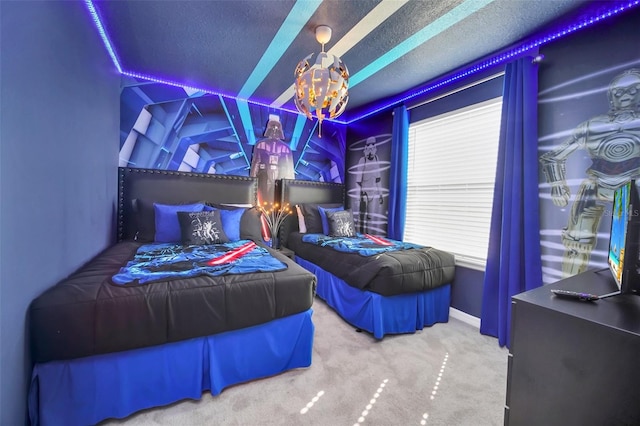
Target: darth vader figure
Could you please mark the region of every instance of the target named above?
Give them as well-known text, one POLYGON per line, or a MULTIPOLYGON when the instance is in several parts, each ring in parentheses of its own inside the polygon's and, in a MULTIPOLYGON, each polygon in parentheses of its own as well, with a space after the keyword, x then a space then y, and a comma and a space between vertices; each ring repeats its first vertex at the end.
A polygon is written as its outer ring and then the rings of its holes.
POLYGON ((269 203, 273 203, 275 194, 275 184, 276 180, 284 178, 293 179, 295 175, 293 161, 293 156, 290 148, 284 141, 284 135, 278 115, 270 115, 264 135, 265 138, 258 141, 254 147, 251 166, 250 175, 258 178, 258 200, 260 204, 269 203))

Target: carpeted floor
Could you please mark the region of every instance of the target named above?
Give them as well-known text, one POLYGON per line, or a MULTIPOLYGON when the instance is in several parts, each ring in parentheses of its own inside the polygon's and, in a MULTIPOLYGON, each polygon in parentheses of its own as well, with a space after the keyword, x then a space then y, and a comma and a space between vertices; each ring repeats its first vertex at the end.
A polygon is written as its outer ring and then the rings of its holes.
POLYGON ((106 421, 100 425, 218 425, 346 425, 377 425, 381 426, 408 425, 469 425, 477 426, 502 425, 506 391, 507 349, 498 347, 497 339, 481 335, 476 328, 453 318, 446 324, 437 324, 414 334, 389 336, 379 342, 367 333, 358 333, 323 302, 316 298, 313 317, 315 333, 312 365, 308 368, 291 371, 272 377, 230 387, 215 397, 206 392, 200 401, 183 401, 170 406, 141 412, 126 419, 106 421))

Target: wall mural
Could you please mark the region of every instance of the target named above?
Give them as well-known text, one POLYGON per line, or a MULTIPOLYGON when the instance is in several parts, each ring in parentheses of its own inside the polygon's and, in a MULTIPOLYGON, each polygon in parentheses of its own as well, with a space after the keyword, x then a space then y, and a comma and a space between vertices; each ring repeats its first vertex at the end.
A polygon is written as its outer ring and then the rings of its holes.
POLYGON ((347 172, 345 185, 347 192, 347 206, 352 209, 357 232, 383 235, 387 235, 388 215, 389 175, 391 164, 391 136, 392 119, 385 119, 384 115, 378 115, 375 120, 363 120, 350 126, 348 132, 349 141, 346 154, 347 172))
POLYGON ((591 269, 608 267, 606 262, 613 190, 627 179, 640 176, 640 49, 640 33, 636 31, 639 19, 632 16, 615 23, 605 34, 600 28, 571 36, 543 51, 545 58, 541 65, 539 89, 539 145, 541 176, 541 240, 543 260, 543 281, 549 283, 591 269), (610 40, 624 40, 624 44, 612 48, 610 40))
POLYGON ((247 176, 251 174, 258 175, 259 165, 270 160, 263 156, 265 148, 272 144, 264 141, 275 138, 280 146, 278 150, 292 164, 294 176, 288 172, 277 177, 296 177, 294 179, 344 183, 344 156, 346 144, 346 126, 327 121, 323 123, 322 137, 318 136, 317 121, 308 120, 305 116, 220 96, 190 91, 186 89, 139 79, 123 78, 121 97, 121 133, 119 166, 247 176), (251 172, 252 159, 254 151, 260 153, 261 159, 255 163, 258 169, 251 172), (277 135, 272 131, 275 121, 279 126, 277 135))
POLYGON ((264 135, 265 139, 258 141, 253 150, 252 161, 250 172, 250 176, 258 178, 258 202, 261 204, 267 203, 272 204, 275 200, 275 184, 278 179, 295 179, 292 150, 284 141, 284 135, 281 124, 277 115, 270 115, 266 130, 264 135))

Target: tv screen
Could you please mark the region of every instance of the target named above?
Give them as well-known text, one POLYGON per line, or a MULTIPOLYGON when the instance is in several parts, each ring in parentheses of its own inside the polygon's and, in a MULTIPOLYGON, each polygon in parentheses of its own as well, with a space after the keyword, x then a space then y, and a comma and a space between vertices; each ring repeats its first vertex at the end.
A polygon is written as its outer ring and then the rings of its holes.
POLYGON ((609 245, 608 264, 619 290, 623 292, 634 291, 638 286, 637 280, 638 254, 638 246, 640 235, 638 225, 638 208, 640 208, 637 191, 634 180, 630 180, 615 190, 613 199, 609 245))

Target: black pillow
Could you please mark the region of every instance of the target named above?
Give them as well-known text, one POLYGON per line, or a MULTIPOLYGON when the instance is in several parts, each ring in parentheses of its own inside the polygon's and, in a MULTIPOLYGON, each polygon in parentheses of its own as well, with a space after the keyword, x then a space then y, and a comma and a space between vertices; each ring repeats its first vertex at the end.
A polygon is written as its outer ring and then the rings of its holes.
POLYGON ((153 201, 149 201, 140 199, 132 199, 132 205, 133 211, 135 215, 137 230, 134 236, 135 240, 143 242, 150 242, 154 241, 155 235, 155 210, 153 201))
POLYGON ((263 242, 261 220, 261 214, 257 208, 253 207, 254 208, 247 209, 243 214, 240 223, 240 238, 245 239, 252 240, 257 243, 259 242, 263 242))
POLYGON ((189 212, 177 212, 180 225, 182 242, 185 244, 216 244, 230 242, 222 227, 222 223, 220 213, 217 209, 213 211, 189 212))
POLYGON ((330 203, 328 204, 301 204, 300 206, 303 214, 306 227, 308 233, 323 233, 323 229, 320 214, 318 210, 318 206, 325 208, 334 208, 341 207, 343 203, 330 203))
POLYGON ((346 210, 334 211, 326 211, 329 228, 329 236, 346 237, 352 237, 356 236, 355 227, 352 211, 349 209, 346 210))

